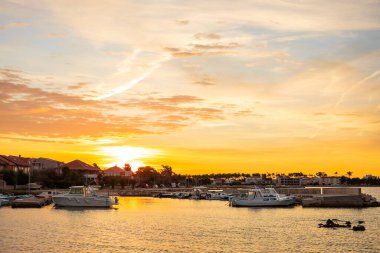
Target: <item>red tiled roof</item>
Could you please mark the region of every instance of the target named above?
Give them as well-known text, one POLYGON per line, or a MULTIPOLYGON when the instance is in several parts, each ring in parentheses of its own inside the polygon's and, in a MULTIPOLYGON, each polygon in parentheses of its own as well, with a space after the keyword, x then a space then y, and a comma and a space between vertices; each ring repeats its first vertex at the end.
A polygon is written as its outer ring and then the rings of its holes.
POLYGON ((121 168, 117 166, 114 166, 109 168, 103 171, 106 173, 122 173, 126 171, 121 168))
POLYGON ((31 166, 30 161, 30 159, 29 158, 25 158, 20 156, 7 156, 9 157, 5 157, 9 160, 14 163, 18 166, 29 167, 31 166))
POLYGON ((11 161, 8 157, 1 155, 0 156, 0 164, 5 165, 11 165, 9 166, 15 165, 15 163, 11 161))
POLYGON ((99 171, 100 169, 98 168, 85 163, 79 160, 75 160, 68 163, 61 165, 61 167, 67 167, 71 170, 78 170, 95 171, 99 171))

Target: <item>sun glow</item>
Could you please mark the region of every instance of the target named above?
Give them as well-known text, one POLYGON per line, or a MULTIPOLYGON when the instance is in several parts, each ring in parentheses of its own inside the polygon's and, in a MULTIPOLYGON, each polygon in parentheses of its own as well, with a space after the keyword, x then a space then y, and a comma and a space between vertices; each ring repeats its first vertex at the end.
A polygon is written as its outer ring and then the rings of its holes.
POLYGON ((134 160, 130 162, 129 163, 133 172, 135 172, 139 169, 138 168, 145 166, 145 164, 143 162, 135 160, 134 160))
POLYGON ((103 147, 99 149, 99 155, 105 156, 104 161, 106 162, 102 165, 109 167, 116 165, 123 168, 126 163, 130 164, 131 167, 134 172, 140 167, 145 166, 143 160, 147 158, 152 158, 156 156, 160 153, 158 150, 138 147, 124 146, 112 146, 110 147, 103 147))

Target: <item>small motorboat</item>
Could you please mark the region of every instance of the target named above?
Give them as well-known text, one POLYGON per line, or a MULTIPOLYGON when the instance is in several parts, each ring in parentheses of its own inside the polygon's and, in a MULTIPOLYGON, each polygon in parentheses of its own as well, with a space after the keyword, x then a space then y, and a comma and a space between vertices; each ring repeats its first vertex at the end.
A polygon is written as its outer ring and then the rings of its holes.
POLYGON ((94 188, 90 187, 82 186, 74 186, 69 188, 69 192, 67 193, 55 195, 52 196, 53 201, 57 207, 111 207, 117 204, 117 199, 109 196, 100 196, 94 193, 94 188))
POLYGON ((295 196, 287 196, 281 195, 276 192, 274 188, 265 188, 263 189, 255 187, 257 188, 252 189, 247 193, 245 193, 238 197, 233 197, 229 199, 230 206, 237 207, 280 207, 291 206, 295 204, 295 196))
POLYGON ((325 223, 324 224, 322 223, 319 224, 318 223, 319 227, 328 228, 350 228, 351 226, 351 222, 349 221, 342 221, 335 219, 327 219, 325 223), (340 222, 342 223, 339 223, 340 222))

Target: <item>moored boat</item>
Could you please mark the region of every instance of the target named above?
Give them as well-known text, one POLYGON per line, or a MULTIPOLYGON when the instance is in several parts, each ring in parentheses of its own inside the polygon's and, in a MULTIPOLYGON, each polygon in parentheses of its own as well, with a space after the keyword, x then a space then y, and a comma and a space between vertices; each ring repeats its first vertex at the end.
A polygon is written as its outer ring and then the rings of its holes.
POLYGON ((295 204, 295 197, 291 196, 287 196, 281 195, 276 192, 274 188, 268 188, 262 189, 258 188, 255 188, 248 191, 250 192, 245 193, 238 197, 234 197, 230 199, 230 206, 239 207, 279 207, 290 206, 295 204))
POLYGON ((93 187, 78 186, 74 186, 69 188, 70 189, 68 193, 60 194, 52 196, 53 201, 57 207, 111 207, 117 204, 117 199, 109 196, 98 196, 94 191, 93 187))

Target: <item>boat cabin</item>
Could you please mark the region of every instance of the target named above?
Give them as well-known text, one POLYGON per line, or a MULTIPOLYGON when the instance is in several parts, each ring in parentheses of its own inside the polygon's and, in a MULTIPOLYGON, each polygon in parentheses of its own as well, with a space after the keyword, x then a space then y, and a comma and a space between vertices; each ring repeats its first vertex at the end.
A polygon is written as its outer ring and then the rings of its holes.
POLYGON ((241 198, 246 199, 261 199, 265 201, 273 200, 277 200, 279 197, 278 193, 272 188, 268 188, 262 189, 258 188, 254 188, 247 193, 243 193, 241 196, 241 198))
POLYGON ((69 188, 69 194, 76 195, 82 195, 86 197, 86 196, 90 196, 93 195, 93 189, 89 188, 91 187, 79 186, 73 186, 69 188))

